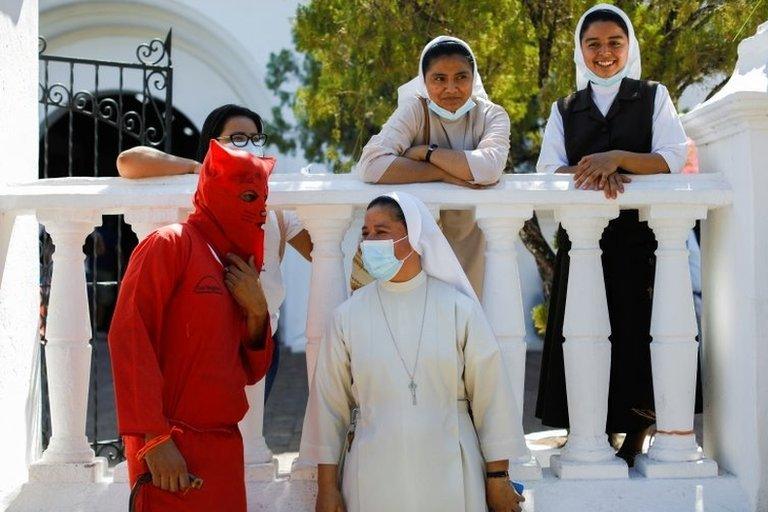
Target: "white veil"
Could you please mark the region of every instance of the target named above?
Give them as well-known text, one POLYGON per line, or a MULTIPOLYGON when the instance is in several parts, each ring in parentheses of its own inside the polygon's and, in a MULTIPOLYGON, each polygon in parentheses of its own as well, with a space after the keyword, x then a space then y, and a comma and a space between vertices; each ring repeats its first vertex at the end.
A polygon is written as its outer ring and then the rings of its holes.
POLYGON ((431 212, 421 200, 410 194, 402 192, 392 192, 384 195, 395 200, 400 206, 404 214, 408 233, 408 239, 411 246, 420 256, 423 270, 428 275, 452 285, 468 296, 480 303, 466 275, 447 240, 438 226, 431 212))
POLYGON ((627 77, 638 80, 641 76, 641 58, 639 46, 631 21, 624 11, 613 5, 601 3, 595 5, 586 11, 581 17, 575 29, 574 38, 575 45, 574 50, 574 62, 576 66, 576 74, 577 90, 585 89, 590 81, 587 77, 587 67, 585 63, 581 49, 580 33, 585 17, 596 10, 606 10, 611 11, 621 16, 627 25, 629 44, 629 52, 627 61, 625 67, 627 77))
POLYGON ((429 98, 426 87, 425 80, 422 70, 422 62, 427 51, 433 46, 438 43, 446 41, 452 41, 461 45, 467 49, 472 56, 474 63, 472 96, 487 99, 489 98, 484 88, 481 77, 478 72, 476 60, 474 53, 468 44, 462 40, 451 36, 438 36, 427 44, 423 49, 419 60, 418 75, 408 82, 402 85, 398 89, 398 106, 409 99, 416 96, 420 96, 426 99, 429 98))

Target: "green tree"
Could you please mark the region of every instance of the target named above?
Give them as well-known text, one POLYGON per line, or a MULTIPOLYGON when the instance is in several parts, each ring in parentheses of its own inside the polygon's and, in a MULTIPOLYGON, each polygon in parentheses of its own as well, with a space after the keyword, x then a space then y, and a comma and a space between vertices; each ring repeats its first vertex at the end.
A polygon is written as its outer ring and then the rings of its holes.
MULTIPOLYGON (((397 87, 416 75, 420 51, 430 39, 444 33, 467 40, 476 54, 479 70, 492 100, 506 108, 512 122, 511 148, 507 171, 531 172, 540 148, 542 130, 552 101, 574 90, 573 31, 580 14, 595 2, 582 0, 314 0, 298 8, 293 31, 297 54, 286 49, 271 56, 266 85, 280 97, 281 105, 272 111, 271 131, 275 143, 282 152, 301 149, 308 160, 325 162, 336 172, 348 172, 369 138, 377 132, 396 106, 397 87)), ((768 18, 768 3, 764 0, 665 0, 621 1, 614 2, 627 12, 633 22, 641 45, 644 77, 664 82, 675 101, 688 86, 716 73, 730 74, 736 60, 736 50, 739 40, 753 33, 759 22, 768 18)), ((545 284, 545 296, 549 296, 555 255, 544 239, 534 217, 521 232, 522 240, 533 254, 545 284)))

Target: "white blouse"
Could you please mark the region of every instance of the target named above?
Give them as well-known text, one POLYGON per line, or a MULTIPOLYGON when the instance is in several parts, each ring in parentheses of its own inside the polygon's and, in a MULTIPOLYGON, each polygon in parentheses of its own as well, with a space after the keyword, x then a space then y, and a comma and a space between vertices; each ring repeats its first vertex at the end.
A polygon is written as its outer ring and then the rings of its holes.
MULTIPOLYGON (((687 138, 675 107, 665 86, 658 83, 655 99, 653 116, 651 152, 661 155, 668 165, 671 173, 680 173, 685 164, 687 155, 687 138)), ((565 147, 563 121, 556 102, 552 104, 551 111, 545 130, 540 154, 536 167, 537 172, 550 174, 555 173, 558 168, 569 165, 565 147)), ((607 114, 619 90, 621 82, 609 87, 592 86, 592 99, 604 117, 607 114)))
POLYGON ((275 211, 269 211, 264 227, 265 235, 263 268, 260 275, 260 279, 267 302, 271 325, 272 335, 277 330, 281 305, 285 297, 285 291, 281 269, 282 256, 281 251, 282 246, 300 233, 304 228, 296 213, 292 211, 283 211, 281 215, 277 215, 275 211))

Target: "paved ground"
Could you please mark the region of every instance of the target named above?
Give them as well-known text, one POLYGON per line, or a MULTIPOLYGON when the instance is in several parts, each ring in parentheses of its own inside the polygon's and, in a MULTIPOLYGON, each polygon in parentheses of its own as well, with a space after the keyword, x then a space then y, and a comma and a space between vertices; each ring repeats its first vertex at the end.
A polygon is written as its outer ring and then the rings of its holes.
POLYGON ((264 434, 268 445, 273 453, 292 452, 297 452, 299 447, 304 412, 307 400, 308 391, 306 361, 303 353, 293 353, 286 346, 281 346, 279 370, 268 401, 266 405, 265 414, 264 434))

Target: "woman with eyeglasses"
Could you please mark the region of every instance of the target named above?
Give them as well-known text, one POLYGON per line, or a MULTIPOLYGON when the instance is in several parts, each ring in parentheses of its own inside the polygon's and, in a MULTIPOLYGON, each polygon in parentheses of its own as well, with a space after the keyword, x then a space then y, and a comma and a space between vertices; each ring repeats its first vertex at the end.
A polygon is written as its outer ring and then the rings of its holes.
MULTIPOLYGON (((132 179, 198 173, 208 150, 211 138, 229 147, 261 155, 267 139, 261 118, 256 112, 238 105, 226 104, 212 111, 205 120, 202 127, 196 160, 171 155, 150 147, 138 146, 122 152, 117 159, 117 168, 120 176, 132 179)), ((273 331, 278 327, 279 310, 285 295, 280 265, 286 243, 291 244, 306 260, 311 260, 312 240, 295 213, 289 211, 281 212, 270 211, 264 228, 265 232, 264 266, 259 278, 267 301, 273 331)), ((266 378, 265 400, 269 394, 277 372, 279 357, 279 348, 275 347, 272 364, 266 378)))

